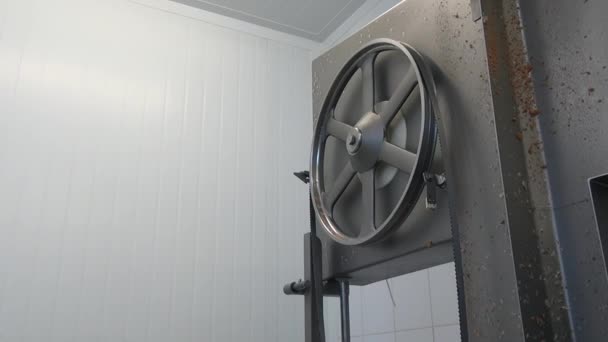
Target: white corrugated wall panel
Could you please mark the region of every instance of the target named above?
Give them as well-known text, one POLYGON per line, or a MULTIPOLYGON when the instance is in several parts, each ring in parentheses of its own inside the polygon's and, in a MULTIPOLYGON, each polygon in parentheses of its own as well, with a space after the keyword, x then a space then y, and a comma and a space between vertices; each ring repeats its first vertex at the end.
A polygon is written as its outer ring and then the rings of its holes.
POLYGON ((311 121, 309 50, 289 44, 214 25, 125 0, 0 1, 0 341, 303 341, 303 299, 281 295, 282 284, 302 276, 302 234, 308 229, 306 188, 290 172, 307 168, 311 121))

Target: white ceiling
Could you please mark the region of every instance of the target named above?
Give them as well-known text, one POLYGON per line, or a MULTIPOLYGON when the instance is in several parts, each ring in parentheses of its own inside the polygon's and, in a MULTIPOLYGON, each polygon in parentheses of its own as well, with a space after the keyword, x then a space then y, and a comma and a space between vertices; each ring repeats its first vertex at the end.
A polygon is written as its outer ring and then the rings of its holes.
POLYGON ((288 33, 317 41, 322 41, 363 4, 366 0, 172 0, 177 2, 202 9, 288 33))

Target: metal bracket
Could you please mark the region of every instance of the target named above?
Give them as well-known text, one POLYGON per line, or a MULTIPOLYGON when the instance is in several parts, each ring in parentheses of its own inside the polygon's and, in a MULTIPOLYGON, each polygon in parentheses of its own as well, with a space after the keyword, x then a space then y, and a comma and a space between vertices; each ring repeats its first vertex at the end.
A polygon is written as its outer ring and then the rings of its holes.
MULTIPOLYGON (((303 295, 309 290, 311 286, 311 282, 307 280, 301 280, 294 282, 288 283, 284 285, 283 290, 284 294, 289 295, 303 295)), ((323 281, 323 297, 339 297, 340 293, 340 286, 338 281, 331 279, 333 280, 323 281)))
POLYGON ((481 1, 479 0, 471 0, 470 6, 471 6, 472 19, 475 23, 476 22, 480 19, 481 19, 482 15, 481 1))
POLYGON ((591 194, 591 200, 593 204, 593 210, 602 248, 602 254, 604 258, 604 265, 608 272, 608 196, 608 173, 588 180, 591 194))
POLYGON ((304 183, 307 184, 308 184, 310 180, 309 171, 302 171, 298 172, 294 172, 293 174, 304 183))
POLYGON ((306 293, 310 287, 310 281, 308 280, 304 281, 300 279, 298 282, 294 282, 286 284, 283 288, 283 290, 284 294, 289 295, 302 295, 306 293))
POLYGON ((426 184, 426 208, 432 210, 437 209, 437 199, 436 188, 444 189, 446 186, 446 179, 443 174, 439 175, 433 174, 428 172, 424 172, 423 177, 426 184))
MULTIPOLYGON (((321 297, 340 297, 341 324, 341 330, 342 342, 350 342, 350 322, 349 299, 349 279, 345 278, 338 279, 333 279, 323 282, 321 297)), ((288 283, 289 284, 284 285, 283 292, 287 295, 307 295, 312 288, 312 282, 309 280, 298 280, 300 281, 288 283)), ((307 334, 311 333, 311 336, 319 336, 319 341, 324 341, 322 336, 319 331, 319 326, 314 324, 310 325, 306 324, 307 334)), ((307 319, 310 314, 315 314, 307 311, 306 313, 307 319)), ((322 317, 318 321, 321 325, 323 324, 322 317)), ((317 342, 317 340, 312 341, 317 342)))

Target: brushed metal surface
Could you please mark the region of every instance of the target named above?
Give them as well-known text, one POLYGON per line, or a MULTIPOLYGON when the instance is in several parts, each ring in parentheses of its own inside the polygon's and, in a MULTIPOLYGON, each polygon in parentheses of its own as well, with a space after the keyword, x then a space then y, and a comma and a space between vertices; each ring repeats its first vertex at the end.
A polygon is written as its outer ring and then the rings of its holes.
MULTIPOLYGON (((606 71, 608 28, 601 19, 608 3, 599 1, 572 2, 560 1, 521 2, 514 0, 481 0, 482 20, 473 21, 469 1, 436 1, 408 0, 314 61, 313 66, 313 108, 316 115, 332 78, 343 62, 363 44, 374 38, 389 38, 405 41, 432 60, 441 115, 442 160, 446 168, 452 221, 458 229, 457 265, 461 265, 461 328, 464 338, 474 341, 551 339, 560 341, 579 340, 599 340, 608 333, 608 279, 587 183, 590 177, 607 172, 606 71)), ((449 225, 448 214, 440 211, 427 218, 421 210, 382 246, 369 250, 325 244, 326 276, 345 273, 364 283, 411 271, 435 262, 441 254, 405 232, 424 222, 424 231, 415 237, 437 235, 449 225), (402 246, 411 254, 399 258, 396 251, 402 246)))

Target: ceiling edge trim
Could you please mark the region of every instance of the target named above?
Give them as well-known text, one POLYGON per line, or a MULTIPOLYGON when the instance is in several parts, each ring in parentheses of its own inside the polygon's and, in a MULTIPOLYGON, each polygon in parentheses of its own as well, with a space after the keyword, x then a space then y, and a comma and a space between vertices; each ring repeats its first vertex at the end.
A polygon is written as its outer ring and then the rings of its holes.
POLYGON ((405 0, 366 0, 354 13, 331 32, 316 48, 311 51, 311 58, 313 61, 327 52, 332 48, 362 29, 405 0))
POLYGON ((183 3, 169 0, 126 0, 128 1, 143 6, 200 21, 210 24, 233 30, 286 44, 311 51, 316 50, 321 43, 319 41, 308 39, 298 35, 281 31, 257 24, 248 22, 224 15, 205 10, 198 7, 194 7, 183 3))
POLYGON ((213 12, 221 14, 238 19, 241 17, 246 19, 240 19, 249 22, 262 22, 268 24, 261 26, 271 27, 276 26, 281 27, 286 30, 298 32, 302 35, 313 37, 317 37, 321 32, 313 32, 283 23, 249 13, 217 4, 212 3, 207 0, 172 0, 174 1, 213 12))
POLYGON ((339 27, 347 20, 355 14, 366 2, 366 0, 349 0, 349 2, 332 18, 330 20, 317 34, 319 41, 323 42, 329 36, 339 27))
POLYGON ((293 35, 320 42, 321 40, 317 34, 300 29, 250 14, 225 7, 212 4, 212 3, 195 0, 172 0, 172 1, 205 11, 218 14, 228 18, 231 18, 271 29, 293 35))
POLYGON ((252 14, 227 7, 212 3, 206 0, 172 0, 172 1, 203 10, 246 22, 251 23, 285 33, 319 42, 323 41, 338 27, 366 2, 366 0, 349 0, 319 31, 314 32, 303 29, 252 14))

